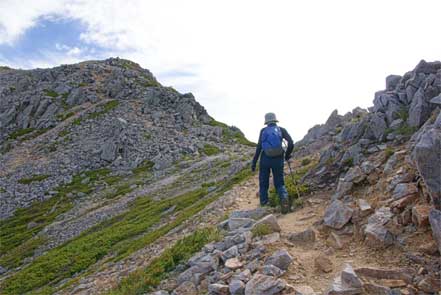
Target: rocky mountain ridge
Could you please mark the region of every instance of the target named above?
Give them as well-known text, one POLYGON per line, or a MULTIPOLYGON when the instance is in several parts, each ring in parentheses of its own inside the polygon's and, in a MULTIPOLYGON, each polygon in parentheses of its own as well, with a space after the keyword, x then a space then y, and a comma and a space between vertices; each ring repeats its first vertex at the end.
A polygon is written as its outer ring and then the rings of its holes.
POLYGON ((96 263, 103 263, 102 256, 129 255, 150 244, 140 240, 147 239, 152 242, 174 229, 178 234, 185 230, 182 225, 230 189, 236 182, 249 176, 244 170, 253 146, 236 127, 230 127, 211 118, 191 93, 181 94, 172 88, 162 86, 149 71, 130 61, 117 58, 101 61, 90 61, 48 69, 16 70, 4 67, 0 68, 0 251, 0 283, 2 292, 14 294, 48 287, 48 283, 71 279, 72 275, 86 270, 96 263), (43 270, 45 274, 37 278, 33 276, 43 270), (66 255, 77 262, 73 263, 65 260, 66 255))
MULTIPOLYGON (((251 145, 237 129, 215 121, 188 95, 180 95, 149 78, 149 85, 139 86, 137 78, 144 71, 128 61, 111 59, 86 67, 101 68, 96 80, 111 86, 115 84, 100 77, 114 68, 126 78, 111 76, 125 85, 119 92, 103 92, 96 81, 92 92, 103 96, 97 101, 85 101, 74 107, 73 115, 55 117, 54 121, 34 119, 23 120, 16 116, 4 127, 8 135, 3 141, 3 148, 7 147, 0 163, 7 173, 0 174, 0 184, 8 189, 0 196, 20 196, 21 189, 25 198, 43 186, 46 193, 43 202, 14 204, 0 225, 5 244, 0 257, 0 290, 7 294, 152 294, 156 295, 217 294, 300 294, 304 295, 383 294, 438 294, 441 290, 441 210, 439 202, 441 195, 441 62, 420 62, 415 69, 402 76, 393 75, 386 78, 386 89, 375 94, 373 107, 366 110, 358 108, 343 116, 334 111, 325 124, 313 127, 303 139, 295 144, 294 173, 285 179, 292 200, 292 214, 279 214, 275 190, 270 191, 270 204, 275 207, 257 208, 257 179, 250 174, 251 145), (34 167, 51 167, 61 175, 65 172, 71 177, 63 181, 57 176, 36 171, 34 167), (34 129, 23 131, 24 122, 27 128, 51 128, 38 132, 34 129), (75 156, 59 166, 68 153, 75 156), (76 170, 69 166, 70 162, 79 163, 76 170), (149 135, 139 136, 146 129, 149 135), (171 133, 174 141, 168 145, 171 133), (61 147, 49 148, 54 143, 61 147), (54 122, 47 126, 41 122, 54 122)), ((1 115, 12 112, 10 107, 3 107, 1 115)))
MULTIPOLYGON (((281 215, 275 210, 250 209, 247 205, 238 205, 225 221, 217 225, 225 235, 220 241, 208 244, 188 260, 182 269, 177 269, 165 280, 158 285, 157 291, 149 294, 250 294, 323 294, 332 295, 355 294, 438 294, 441 290, 441 266, 439 258, 441 250, 441 213, 439 205, 441 186, 441 63, 421 61, 415 69, 402 76, 393 75, 386 78, 386 90, 375 93, 374 106, 368 110, 357 108, 343 116, 334 111, 325 124, 313 127, 303 139, 295 145, 295 171, 305 171, 300 186, 304 203, 298 202, 291 217, 281 215), (318 214, 316 221, 299 231, 289 230, 313 218, 318 214)), ((123 294, 120 290, 137 290, 128 277, 114 294, 123 294)), ((240 194, 237 199, 245 199, 247 203, 253 202, 253 196, 240 194)), ((296 198, 296 191, 291 188, 291 194, 296 198)))

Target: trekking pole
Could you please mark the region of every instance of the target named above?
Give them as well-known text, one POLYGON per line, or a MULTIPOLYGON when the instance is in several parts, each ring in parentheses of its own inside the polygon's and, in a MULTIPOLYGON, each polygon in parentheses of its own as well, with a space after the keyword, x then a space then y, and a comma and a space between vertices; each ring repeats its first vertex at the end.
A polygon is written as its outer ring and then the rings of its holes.
MULTIPOLYGON (((293 184, 294 184, 298 198, 300 199, 300 195, 299 190, 297 186, 297 182, 296 182, 294 174, 293 176, 293 171, 290 164, 289 160, 286 160, 286 161, 288 165, 289 170, 293 184)), ((285 148, 287 148, 286 145, 285 148)))

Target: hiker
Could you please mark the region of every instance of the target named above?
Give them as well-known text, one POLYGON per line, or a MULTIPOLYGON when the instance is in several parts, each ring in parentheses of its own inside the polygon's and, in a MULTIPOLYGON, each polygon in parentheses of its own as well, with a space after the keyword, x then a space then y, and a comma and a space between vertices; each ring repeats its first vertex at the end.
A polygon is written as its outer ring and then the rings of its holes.
POLYGON ((288 194, 284 182, 284 160, 288 161, 290 159, 293 148, 293 143, 292 139, 288 133, 284 128, 277 126, 278 121, 274 113, 267 113, 265 116, 265 123, 266 127, 261 130, 255 154, 253 159, 251 168, 253 172, 255 171, 257 162, 260 155, 259 174, 259 187, 260 205, 264 206, 268 204, 268 195, 270 171, 272 171, 274 184, 280 199, 281 206, 283 215, 290 210, 289 205, 288 194), (284 138, 288 144, 286 152, 283 150, 282 143, 284 138))

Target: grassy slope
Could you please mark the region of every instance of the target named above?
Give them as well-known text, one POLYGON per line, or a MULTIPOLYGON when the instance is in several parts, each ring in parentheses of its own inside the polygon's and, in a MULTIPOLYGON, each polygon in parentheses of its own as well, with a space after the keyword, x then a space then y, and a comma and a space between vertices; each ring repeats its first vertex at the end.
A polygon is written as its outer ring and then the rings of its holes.
POLYGON ((247 169, 240 172, 228 180, 218 184, 218 189, 213 193, 207 195, 207 188, 203 187, 171 199, 153 202, 149 197, 139 198, 131 207, 129 211, 99 225, 91 229, 77 238, 58 247, 39 257, 28 266, 20 270, 4 281, 0 288, 4 294, 18 294, 45 287, 41 292, 48 293, 52 292, 51 286, 64 279, 85 270, 105 256, 110 254, 116 260, 122 259, 137 250, 151 243, 194 215, 229 189, 235 184, 247 178, 250 174, 247 169), (152 231, 148 230, 154 225, 161 221, 161 214, 175 204, 176 206, 174 213, 178 212, 174 220, 152 231))

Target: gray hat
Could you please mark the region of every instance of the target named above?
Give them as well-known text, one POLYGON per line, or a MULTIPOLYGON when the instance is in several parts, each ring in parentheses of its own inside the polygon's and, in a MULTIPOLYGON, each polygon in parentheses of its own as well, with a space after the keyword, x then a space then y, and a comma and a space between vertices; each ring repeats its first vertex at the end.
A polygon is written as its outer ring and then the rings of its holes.
POLYGON ((265 114, 265 124, 268 124, 278 122, 278 121, 275 114, 273 113, 269 113, 265 114))

